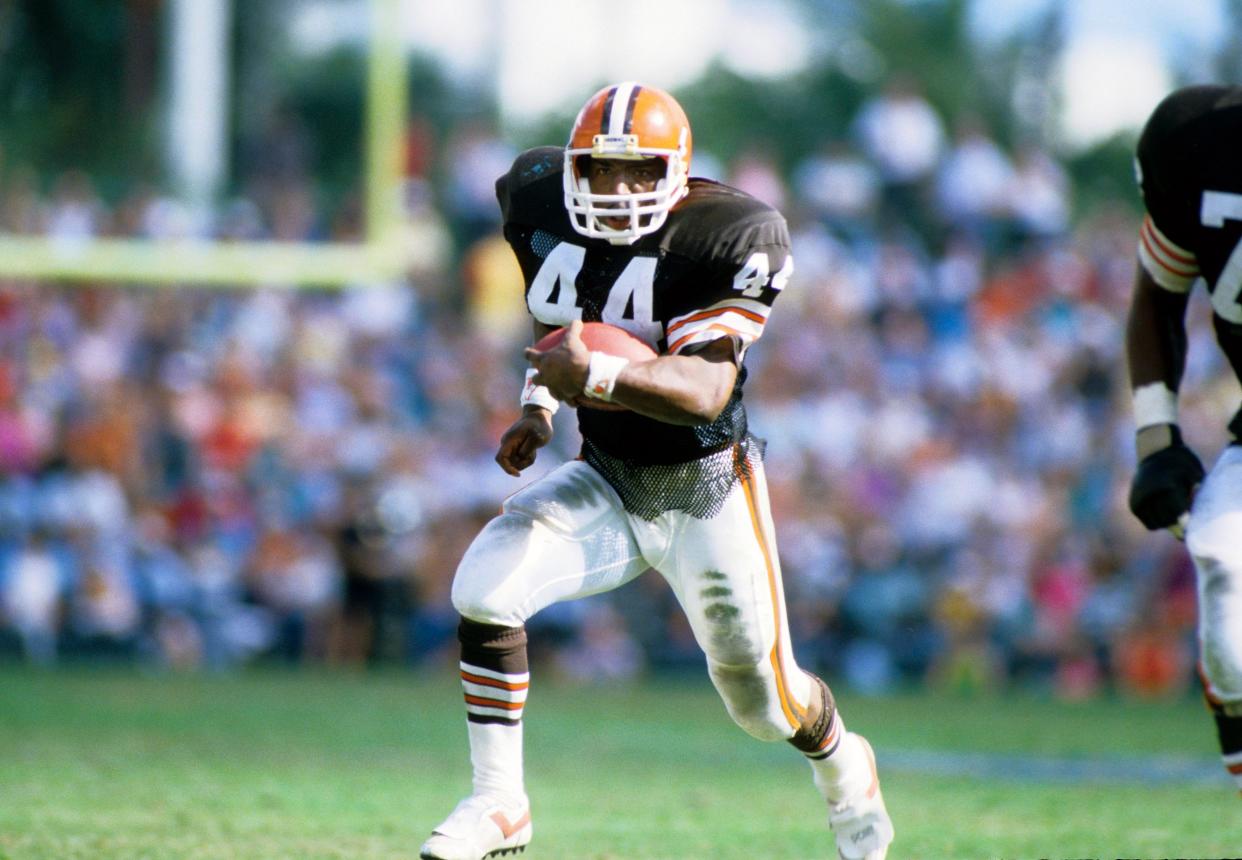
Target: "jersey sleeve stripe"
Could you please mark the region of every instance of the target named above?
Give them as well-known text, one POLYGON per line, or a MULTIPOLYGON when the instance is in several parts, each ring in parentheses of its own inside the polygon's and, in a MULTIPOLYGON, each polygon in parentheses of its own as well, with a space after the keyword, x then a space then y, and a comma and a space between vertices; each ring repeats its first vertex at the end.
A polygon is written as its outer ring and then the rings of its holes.
POLYGON ((1197 267, 1190 267, 1172 262, 1162 254, 1159 248, 1148 233, 1142 232, 1140 236, 1142 250, 1146 252, 1146 256, 1154 263, 1175 276, 1194 278, 1198 273, 1197 267))
POLYGON ((1183 249, 1174 243, 1166 236, 1156 226, 1149 214, 1145 217, 1143 227, 1163 252, 1174 261, 1194 267, 1197 271, 1197 261, 1193 253, 1183 249))
POLYGON ((1158 285, 1173 292, 1186 293, 1199 274, 1199 268, 1193 255, 1173 243, 1163 235, 1148 216, 1141 227, 1138 255, 1142 266, 1158 285))
POLYGON ((675 353, 683 347, 692 344, 717 339, 721 333, 727 336, 737 337, 742 343, 743 347, 747 346, 759 337, 757 332, 746 332, 718 323, 707 326, 697 327, 670 345, 668 352, 675 353))
POLYGON ((708 319, 712 319, 730 314, 736 314, 757 323, 761 327, 767 323, 767 313, 760 313, 742 306, 728 305, 695 313, 676 319, 669 324, 666 333, 670 335, 688 324, 708 319))

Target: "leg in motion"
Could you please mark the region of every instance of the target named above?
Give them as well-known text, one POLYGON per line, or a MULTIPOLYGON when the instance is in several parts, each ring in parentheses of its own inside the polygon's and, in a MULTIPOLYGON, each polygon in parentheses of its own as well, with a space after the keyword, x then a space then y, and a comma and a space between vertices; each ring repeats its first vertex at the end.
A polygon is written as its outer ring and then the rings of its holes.
POLYGON ((451 598, 460 616, 461 676, 466 708, 474 789, 424 843, 420 856, 426 860, 476 860, 521 852, 532 837, 530 809, 523 783, 522 717, 530 681, 524 622, 549 604, 613 589, 643 572, 647 566, 625 524, 616 494, 590 466, 578 461, 567 464, 506 500, 502 514, 490 522, 472 543, 458 567, 451 598))
POLYGON ((740 479, 720 511, 714 518, 699 520, 688 517, 676 526, 678 549, 658 568, 671 584, 706 655, 710 675, 733 720, 750 735, 762 740, 788 740, 808 758, 816 786, 829 805, 829 818, 840 856, 849 860, 882 860, 893 837, 893 828, 880 793, 874 758, 866 739, 846 731, 826 683, 797 666, 789 636, 783 590, 761 463, 740 479))
POLYGON ((846 730, 828 686, 818 677, 807 673, 814 683, 811 702, 802 725, 788 741, 808 759, 815 784, 828 805, 830 825, 836 836, 840 857, 848 859, 881 860, 895 834, 880 789, 873 751, 864 737, 846 730))
POLYGON ((1224 765, 1242 793, 1242 545, 1237 538, 1242 532, 1242 446, 1234 445, 1226 449, 1201 486, 1195 499, 1186 533, 1186 544, 1196 567, 1199 607, 1200 671, 1208 704, 1214 716, 1224 765))
POLYGON ((419 853, 424 860, 472 860, 522 852, 532 837, 529 803, 523 789, 522 714, 529 684, 525 628, 483 624, 463 617, 459 629, 461 648, 461 677, 466 706, 474 790, 432 834, 419 853))

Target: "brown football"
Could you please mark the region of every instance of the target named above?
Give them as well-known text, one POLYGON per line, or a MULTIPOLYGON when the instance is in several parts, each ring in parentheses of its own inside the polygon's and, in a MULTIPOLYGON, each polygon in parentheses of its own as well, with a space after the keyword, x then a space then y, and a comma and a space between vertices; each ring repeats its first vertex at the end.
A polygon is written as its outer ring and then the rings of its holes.
MULTIPOLYGON (((625 358, 635 362, 651 360, 658 356, 656 351, 644 341, 622 328, 602 322, 585 322, 581 332, 581 339, 589 349, 625 358)), ((564 339, 566 328, 559 328, 546 335, 534 344, 534 348, 542 352, 555 348, 564 339)), ((626 407, 601 401, 595 401, 581 404, 594 409, 612 411, 623 411, 626 407)))

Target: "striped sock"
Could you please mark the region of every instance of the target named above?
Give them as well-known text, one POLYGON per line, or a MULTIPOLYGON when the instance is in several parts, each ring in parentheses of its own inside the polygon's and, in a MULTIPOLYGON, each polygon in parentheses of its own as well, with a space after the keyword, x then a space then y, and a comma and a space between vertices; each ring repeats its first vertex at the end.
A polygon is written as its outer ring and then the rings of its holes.
POLYGON ((516 726, 521 721, 529 683, 529 673, 501 673, 463 661, 459 663, 468 721, 475 723, 499 723, 516 726))
POLYGON ((857 735, 847 731, 838 713, 833 719, 832 739, 820 755, 806 754, 812 770, 815 785, 827 802, 834 805, 867 791, 874 779, 874 773, 864 746, 857 735))
POLYGON ((843 723, 834 707, 828 722, 827 726, 822 738, 813 750, 803 750, 804 754, 810 761, 821 761, 827 759, 835 753, 841 740, 843 723))
POLYGON ((836 804, 866 789, 872 780, 872 771, 869 759, 862 744, 857 737, 847 732, 830 690, 824 681, 813 674, 807 673, 813 682, 812 689, 819 692, 819 700, 808 707, 808 723, 803 725, 788 741, 803 753, 811 767, 815 784, 823 797, 831 804, 836 804))
POLYGON ((826 683, 814 674, 806 673, 812 684, 812 691, 820 696, 818 702, 812 701, 807 708, 804 724, 788 741, 812 761, 822 760, 833 754, 840 739, 840 721, 837 716, 835 701, 826 683))
POLYGON ((461 653, 460 669, 468 723, 475 794, 516 798, 523 797, 522 718, 529 682, 525 631, 523 627, 513 628, 483 624, 463 618, 459 630, 461 653))

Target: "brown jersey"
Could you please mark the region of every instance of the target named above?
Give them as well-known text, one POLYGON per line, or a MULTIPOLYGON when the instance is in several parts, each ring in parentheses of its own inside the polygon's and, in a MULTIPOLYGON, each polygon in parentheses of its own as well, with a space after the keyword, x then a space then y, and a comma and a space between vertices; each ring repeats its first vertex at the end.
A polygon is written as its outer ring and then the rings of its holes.
POLYGON ((1218 342, 1238 376, 1242 380, 1242 87, 1196 86, 1179 89, 1161 102, 1146 124, 1138 146, 1136 168, 1147 212, 1140 234, 1139 256, 1142 266, 1157 284, 1168 290, 1185 293, 1201 277, 1210 295, 1218 342))
MULTIPOLYGON (((688 192, 660 230, 624 247, 585 237, 574 230, 564 207, 562 181, 563 149, 544 147, 524 152, 497 183, 504 233, 523 271, 528 310, 541 323, 560 327, 574 320, 601 321, 622 327, 663 353, 688 353, 724 336, 734 339, 741 362, 748 347, 761 335, 773 304, 793 270, 785 221, 775 210, 743 192, 715 182, 692 178, 688 192)), ((641 465, 686 463, 726 449, 745 438, 747 427, 741 392, 747 375, 742 365, 729 403, 714 422, 698 426, 677 426, 631 412, 578 409, 579 428, 585 440, 611 457, 641 465)))

